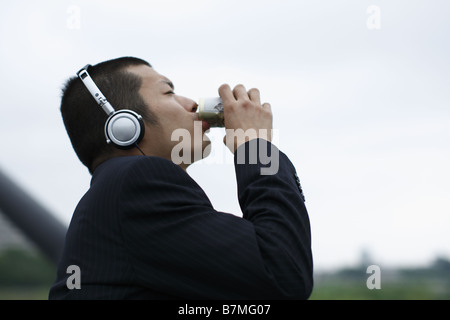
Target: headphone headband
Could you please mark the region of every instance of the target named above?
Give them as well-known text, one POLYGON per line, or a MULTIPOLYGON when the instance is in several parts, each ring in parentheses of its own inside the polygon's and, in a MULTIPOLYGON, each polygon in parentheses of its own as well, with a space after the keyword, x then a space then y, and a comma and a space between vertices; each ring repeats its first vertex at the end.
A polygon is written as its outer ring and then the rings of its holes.
POLYGON ((114 108, 112 106, 107 100, 88 73, 87 70, 91 65, 88 64, 80 70, 77 74, 78 76, 82 81, 90 93, 101 107, 102 107, 106 114, 109 116, 115 112, 114 108))
POLYGON ((108 116, 104 129, 107 143, 111 143, 116 147, 122 149, 127 149, 136 147, 143 153, 139 148, 138 144, 143 138, 145 130, 145 126, 142 119, 142 116, 131 110, 123 109, 116 111, 99 89, 87 71, 90 66, 89 64, 77 72, 77 75, 96 101, 102 108, 108 116))

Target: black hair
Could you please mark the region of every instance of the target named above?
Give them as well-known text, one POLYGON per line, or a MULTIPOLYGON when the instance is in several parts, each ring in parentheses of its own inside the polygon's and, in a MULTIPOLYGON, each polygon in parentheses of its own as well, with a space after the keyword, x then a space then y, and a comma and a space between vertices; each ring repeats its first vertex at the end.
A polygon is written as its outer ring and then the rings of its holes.
MULTIPOLYGON (((88 169, 91 175, 98 164, 114 156, 116 150, 114 146, 107 144, 104 132, 104 126, 108 116, 97 103, 78 77, 74 76, 66 82, 62 90, 62 96, 60 109, 64 124, 73 147, 79 159, 88 169)), ((116 110, 125 109, 130 109, 141 115, 147 124, 154 125, 158 123, 156 116, 150 110, 138 92, 143 80, 137 75, 126 71, 126 67, 141 65, 151 66, 147 61, 133 57, 123 57, 102 62, 89 68, 88 72, 107 99, 116 110)))

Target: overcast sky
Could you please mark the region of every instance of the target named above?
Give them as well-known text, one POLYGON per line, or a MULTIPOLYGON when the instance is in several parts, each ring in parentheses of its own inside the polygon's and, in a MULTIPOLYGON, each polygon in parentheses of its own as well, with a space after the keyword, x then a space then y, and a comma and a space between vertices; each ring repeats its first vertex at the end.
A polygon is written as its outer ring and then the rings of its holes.
MULTIPOLYGON (((196 100, 200 97, 216 96, 221 83, 240 84, 261 89, 262 100, 272 103, 278 147, 288 155, 296 168, 302 183, 312 224, 314 260, 317 268, 327 269, 357 263, 363 249, 369 252, 374 263, 382 266, 405 266, 427 264, 438 255, 450 258, 450 41, 450 2, 445 0, 396 0, 248 1, 242 0, 208 1, 204 0, 118 1, 5 1, 0 11, 0 125, 1 143, 0 168, 53 212, 64 224, 68 224, 76 204, 89 187, 90 176, 73 152, 59 113, 60 93, 63 82, 83 66, 126 55, 147 59, 156 70, 174 81, 177 93, 196 100)), ((229 153, 222 144, 223 129, 213 129, 209 134, 213 142, 213 155, 191 166, 187 171, 205 190, 217 210, 241 215, 237 200, 234 171, 229 153)))

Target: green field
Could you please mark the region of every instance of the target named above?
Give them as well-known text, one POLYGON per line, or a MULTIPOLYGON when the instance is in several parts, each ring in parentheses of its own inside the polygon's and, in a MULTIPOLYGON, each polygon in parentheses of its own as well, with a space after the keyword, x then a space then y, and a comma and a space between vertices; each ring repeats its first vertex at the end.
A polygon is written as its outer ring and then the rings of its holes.
POLYGON ((331 282, 317 283, 310 298, 312 300, 437 300, 450 300, 450 290, 447 283, 447 288, 441 285, 437 285, 429 282, 410 283, 406 281, 397 281, 393 283, 384 283, 380 289, 375 289, 369 290, 364 283, 360 284, 336 280, 331 282))
POLYGON ((368 289, 366 282, 370 274, 366 274, 366 268, 361 267, 342 269, 332 273, 316 273, 314 289, 310 299, 317 300, 325 299, 330 300, 433 300, 450 299, 450 262, 444 259, 437 259, 431 266, 418 268, 397 269, 381 268, 380 283, 380 289, 368 289))

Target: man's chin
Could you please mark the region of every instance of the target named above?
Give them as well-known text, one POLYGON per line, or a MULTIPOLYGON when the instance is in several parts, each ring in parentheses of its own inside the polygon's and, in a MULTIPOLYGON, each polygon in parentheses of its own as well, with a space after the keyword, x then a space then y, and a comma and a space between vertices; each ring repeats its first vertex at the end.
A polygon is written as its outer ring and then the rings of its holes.
POLYGON ((202 150, 202 159, 203 159, 207 157, 211 154, 211 150, 212 146, 211 142, 208 136, 205 135, 203 136, 207 138, 208 139, 203 141, 202 150))
POLYGON ((204 135, 203 138, 201 149, 197 147, 192 150, 192 159, 191 163, 201 160, 207 157, 211 154, 211 141, 207 135, 204 135))
POLYGON ((171 160, 176 164, 185 169, 190 165, 195 162, 201 160, 205 158, 211 154, 211 141, 209 137, 203 132, 203 134, 196 137, 198 139, 181 139, 181 141, 173 146, 171 152, 171 160))

